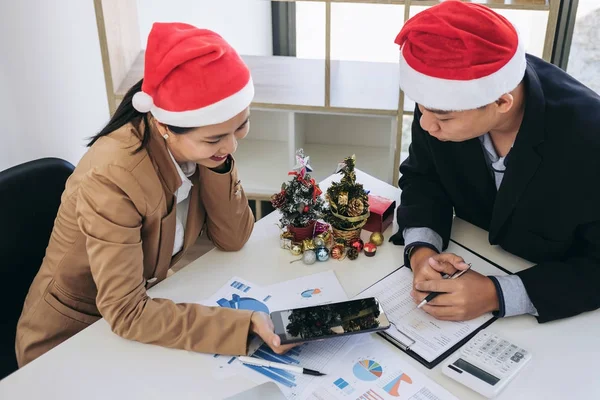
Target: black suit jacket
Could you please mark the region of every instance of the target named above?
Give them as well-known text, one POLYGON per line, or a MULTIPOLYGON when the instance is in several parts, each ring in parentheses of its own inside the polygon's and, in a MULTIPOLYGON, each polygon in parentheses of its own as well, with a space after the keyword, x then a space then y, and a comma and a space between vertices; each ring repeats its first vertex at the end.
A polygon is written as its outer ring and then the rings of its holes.
POLYGON ((531 268, 518 273, 539 315, 540 323, 600 308, 600 97, 557 67, 527 54, 527 67, 525 76, 526 98, 525 115, 514 145, 507 158, 505 175, 498 191, 484 157, 482 146, 477 138, 460 143, 439 141, 421 128, 418 122, 421 115, 416 107, 409 156, 400 167, 402 196, 397 215, 400 230, 391 240, 397 244, 403 244, 402 231, 408 227, 429 227, 442 236, 445 249, 449 240, 453 214, 488 231, 490 243, 537 264, 531 268))

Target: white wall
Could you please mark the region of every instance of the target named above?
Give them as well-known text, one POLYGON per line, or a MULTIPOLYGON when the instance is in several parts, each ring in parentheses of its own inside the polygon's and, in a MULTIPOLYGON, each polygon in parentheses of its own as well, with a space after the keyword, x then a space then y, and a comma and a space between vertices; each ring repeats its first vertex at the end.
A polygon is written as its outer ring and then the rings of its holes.
POLYGON ((0 131, 0 170, 19 163, 42 157, 52 156, 63 158, 73 163, 77 163, 85 151, 86 139, 96 133, 107 120, 109 116, 93 1, 67 0, 43 1, 42 0, 0 1, 0 120, 2 124, 0 131))
POLYGON ((4 63, 3 59, 0 59, 1 64, 0 65, 0 116, 2 123, 0 131, 0 138, 1 142, 0 147, 0 171, 16 164, 14 154, 14 150, 16 142, 17 132, 17 122, 15 116, 15 108, 10 96, 10 92, 9 83, 3 67, 4 63))
POLYGON ((200 28, 210 29, 218 33, 234 47, 238 53, 245 55, 272 55, 272 33, 271 2, 262 0, 137 0, 140 30, 140 36, 142 40, 142 48, 146 47, 147 38, 153 22, 185 22, 200 28))

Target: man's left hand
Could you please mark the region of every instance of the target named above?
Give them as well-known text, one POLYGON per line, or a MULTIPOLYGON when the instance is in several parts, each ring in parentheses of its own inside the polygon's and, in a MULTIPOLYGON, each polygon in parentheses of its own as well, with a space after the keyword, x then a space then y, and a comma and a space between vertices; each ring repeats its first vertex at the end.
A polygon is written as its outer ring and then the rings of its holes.
POLYGON ((416 289, 410 294, 418 305, 430 292, 443 292, 421 308, 437 319, 443 320, 464 321, 473 319, 488 312, 499 310, 499 303, 496 288, 491 279, 471 270, 455 280, 448 279, 430 280, 416 283, 416 289))

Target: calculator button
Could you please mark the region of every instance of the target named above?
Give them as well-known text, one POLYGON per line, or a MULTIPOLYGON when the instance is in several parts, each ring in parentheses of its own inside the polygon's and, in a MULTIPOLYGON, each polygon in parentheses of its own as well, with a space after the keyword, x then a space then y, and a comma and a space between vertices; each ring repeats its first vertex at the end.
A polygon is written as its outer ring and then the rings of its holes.
POLYGON ((511 357, 511 360, 517 363, 520 362, 521 358, 520 358, 515 355, 516 356, 511 357))
MULTIPOLYGON (((505 340, 502 340, 500 344, 501 346, 505 347, 509 345, 509 342, 505 340)), ((516 346, 515 347, 516 349, 516 346)))
POLYGON ((477 351, 474 355, 475 357, 479 358, 483 357, 485 353, 481 351, 477 351))
POLYGON ((491 364, 491 361, 495 360, 495 358, 489 356, 485 356, 484 358, 483 356, 483 362, 487 364, 491 364))
POLYGON ((515 345, 511 345, 510 348, 512 351, 515 351, 519 348, 515 345))
POLYGON ((514 355, 514 357, 516 357, 520 359, 524 357, 524 355, 522 353, 518 352, 517 351, 514 355))
POLYGON ((527 353, 527 351, 521 348, 521 349, 518 350, 518 352, 522 354, 524 357, 527 353))

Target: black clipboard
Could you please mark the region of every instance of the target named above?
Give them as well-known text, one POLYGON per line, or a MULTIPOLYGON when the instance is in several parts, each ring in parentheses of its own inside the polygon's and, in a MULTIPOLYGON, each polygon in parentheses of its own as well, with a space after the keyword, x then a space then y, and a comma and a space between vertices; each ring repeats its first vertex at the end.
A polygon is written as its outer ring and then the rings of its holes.
MULTIPOLYGON (((386 333, 385 331, 376 333, 386 340, 429 369, 432 369, 447 358, 471 339, 480 331, 486 328, 499 318, 493 316, 492 318, 479 327, 434 360, 430 362, 425 359, 415 352, 410 349, 410 345, 416 342, 413 339, 413 343, 403 343, 386 333)), ((459 246, 504 272, 512 276, 512 273, 504 268, 463 245, 453 240, 450 241, 459 246)), ((364 290, 363 292, 380 282, 401 268, 408 268, 404 265, 389 274, 379 280, 364 290)), ((411 340, 410 337, 402 332, 399 332, 411 340)))

